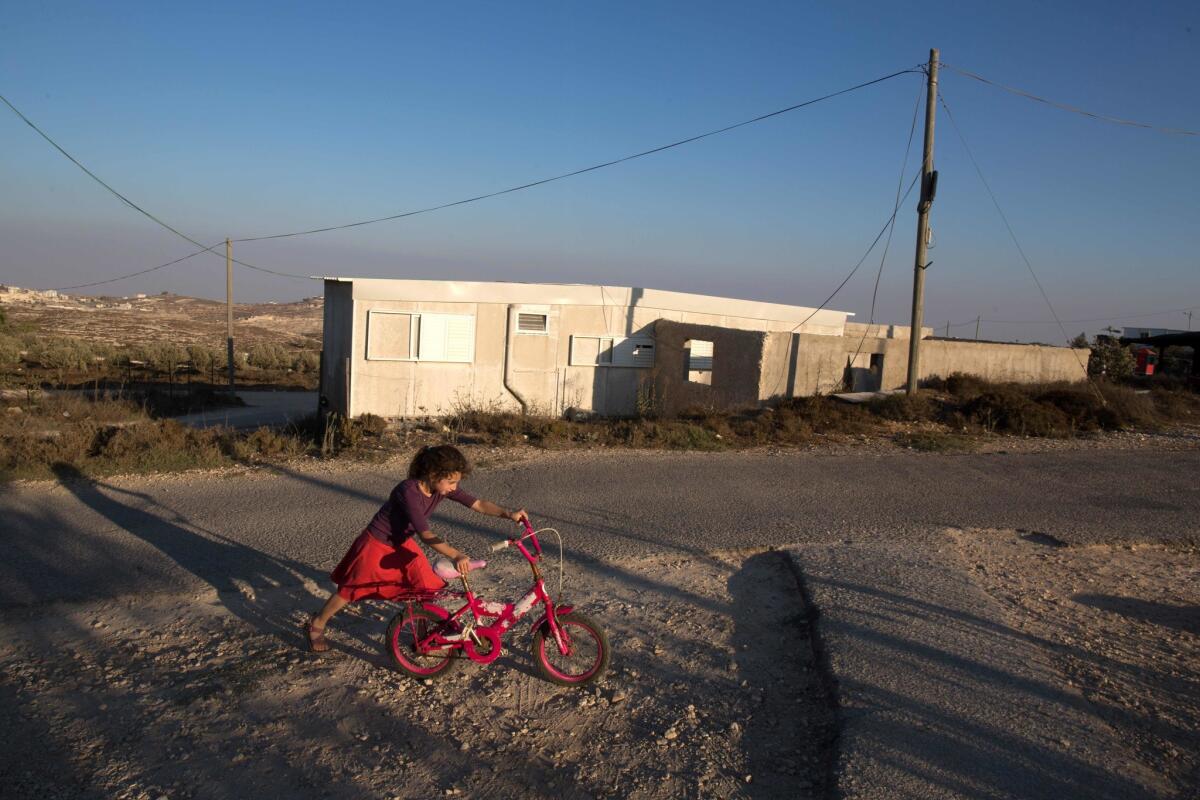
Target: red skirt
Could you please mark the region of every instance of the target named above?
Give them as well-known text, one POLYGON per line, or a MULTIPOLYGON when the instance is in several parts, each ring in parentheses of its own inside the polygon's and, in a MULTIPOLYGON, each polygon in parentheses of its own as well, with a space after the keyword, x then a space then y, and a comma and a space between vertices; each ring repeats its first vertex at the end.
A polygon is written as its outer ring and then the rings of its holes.
POLYGON ((357 538, 330 576, 338 586, 338 595, 351 602, 368 598, 389 600, 411 591, 436 591, 445 587, 447 583, 435 575, 429 562, 414 537, 410 537, 398 548, 394 548, 364 531, 357 538))

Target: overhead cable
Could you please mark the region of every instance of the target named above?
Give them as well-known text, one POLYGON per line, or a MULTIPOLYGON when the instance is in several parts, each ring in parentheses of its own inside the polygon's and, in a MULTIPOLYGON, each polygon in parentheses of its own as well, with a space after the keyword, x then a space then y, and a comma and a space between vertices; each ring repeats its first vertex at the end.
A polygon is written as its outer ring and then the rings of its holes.
POLYGON ((120 281, 129 278, 149 273, 184 261, 220 246, 224 242, 219 242, 211 246, 198 250, 184 256, 157 266, 108 279, 89 283, 58 287, 55 291, 62 291, 97 286, 120 281))
MULTIPOLYGON (((938 99, 945 111, 949 120, 975 169, 1018 252, 1023 260, 1060 331, 1064 341, 1069 343, 1071 339, 1053 306, 1041 282, 1038 278, 1032 264, 1018 240, 1014 231, 984 175, 944 99, 943 95, 939 89, 938 99)), ((1087 366, 1076 353, 1076 357, 1086 378, 1090 381, 1087 366)), ((1093 386, 1103 403, 1104 398, 1098 387, 1093 386)))
POLYGON ((908 139, 901 169, 899 174, 892 219, 888 229, 887 239, 882 254, 874 285, 868 323, 864 330, 863 335, 851 360, 851 366, 861 352, 874 320, 876 308, 877 296, 886 259, 895 228, 895 223, 901 200, 900 193, 903 187, 903 177, 907 169, 907 162, 910 154, 920 107, 921 96, 925 93, 925 88, 921 87, 915 103, 908 139))
MULTIPOLYGON (((199 254, 211 251, 219 245, 207 246, 177 229, 132 201, 98 176, 69 153, 10 102, 6 97, 0 94, 0 100, 12 110, 17 116, 60 153, 101 186, 128 206, 173 234, 202 249, 168 263, 120 277, 66 288, 79 288, 113 282, 173 265, 199 254)), ((232 259, 235 263, 253 270, 291 278, 310 279, 310 276, 301 275, 268 269, 236 259, 232 259)))
POLYGON ((1200 136, 1200 132, 1185 129, 1164 127, 1136 121, 1109 116, 1092 112, 1070 105, 1050 100, 1020 89, 1012 87, 993 81, 961 68, 942 62, 938 62, 942 66, 948 68, 962 75, 1022 97, 1066 111, 1101 121, 1146 129, 1168 134, 1190 136, 1200 136))
POLYGON ((433 212, 531 188, 598 170, 657 153, 727 132, 796 110, 906 74, 921 72, 917 67, 903 70, 813 99, 714 130, 626 156, 554 176, 529 182, 501 190, 438 205, 360 221, 277 234, 238 238, 234 242, 249 242, 302 236, 357 227, 433 212))
MULTIPOLYGON (((1078 324, 1096 322, 1104 322, 1130 320, 1176 313, 1184 313, 1200 309, 1200 305, 1190 307, 1173 309, 1166 309, 1136 314, 1125 314, 1083 319, 1061 320, 1062 324, 1078 324)), ((1004 320, 981 318, 981 322, 996 324, 1057 324, 1057 320, 1004 320)), ((950 327, 958 327, 969 324, 973 324, 977 321, 973 319, 962 323, 954 323, 950 327)))

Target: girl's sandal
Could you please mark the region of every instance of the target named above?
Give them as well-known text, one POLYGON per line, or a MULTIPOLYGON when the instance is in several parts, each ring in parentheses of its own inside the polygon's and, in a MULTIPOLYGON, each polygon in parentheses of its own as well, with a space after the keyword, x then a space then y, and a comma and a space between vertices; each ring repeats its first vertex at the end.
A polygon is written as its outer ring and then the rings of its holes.
POLYGON ((330 646, 324 635, 324 627, 317 628, 312 625, 312 620, 308 620, 304 625, 304 629, 306 633, 311 651, 317 653, 323 653, 330 650, 330 646))

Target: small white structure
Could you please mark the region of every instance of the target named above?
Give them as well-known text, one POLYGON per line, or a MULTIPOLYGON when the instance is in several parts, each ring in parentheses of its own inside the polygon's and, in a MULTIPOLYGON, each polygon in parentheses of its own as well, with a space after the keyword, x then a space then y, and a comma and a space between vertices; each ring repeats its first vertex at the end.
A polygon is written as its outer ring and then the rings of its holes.
MULTIPOLYGON (((654 325, 660 320, 738 330, 843 337, 848 312, 647 289, 593 285, 374 279, 325 277, 322 402, 325 409, 351 416, 367 413, 388 417, 433 415, 463 409, 520 410, 557 416, 572 408, 608 416, 635 414, 656 365, 654 325)), ((713 353, 701 353, 697 342, 694 371, 702 372, 713 353)))

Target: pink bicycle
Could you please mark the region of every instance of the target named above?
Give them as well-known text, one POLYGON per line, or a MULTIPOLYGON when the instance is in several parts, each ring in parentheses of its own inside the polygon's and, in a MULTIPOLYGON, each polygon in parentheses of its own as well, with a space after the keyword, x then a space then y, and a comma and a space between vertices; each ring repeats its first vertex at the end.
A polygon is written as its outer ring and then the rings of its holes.
MULTIPOLYGON (((502 652, 502 637, 538 603, 544 604, 544 613, 533 625, 532 656, 539 674, 547 680, 564 686, 581 686, 596 680, 607 668, 610 652, 606 634, 596 623, 569 605, 556 604, 546 591, 539 566, 543 550, 529 521, 523 521, 525 533, 492 546, 492 552, 515 546, 531 566, 535 583, 515 604, 488 601, 473 593, 467 576, 459 574, 447 560, 439 560, 434 569, 444 580, 461 579, 464 591, 415 592, 398 598, 407 606, 391 620, 387 633, 387 649, 393 663, 404 673, 420 679, 440 678, 450 673, 463 654, 472 661, 486 665, 496 660, 502 652), (466 603, 451 613, 436 601, 464 597, 466 603)), ((472 572, 487 565, 477 560, 472 563, 472 572)), ((560 539, 560 592, 562 562, 560 539)))

